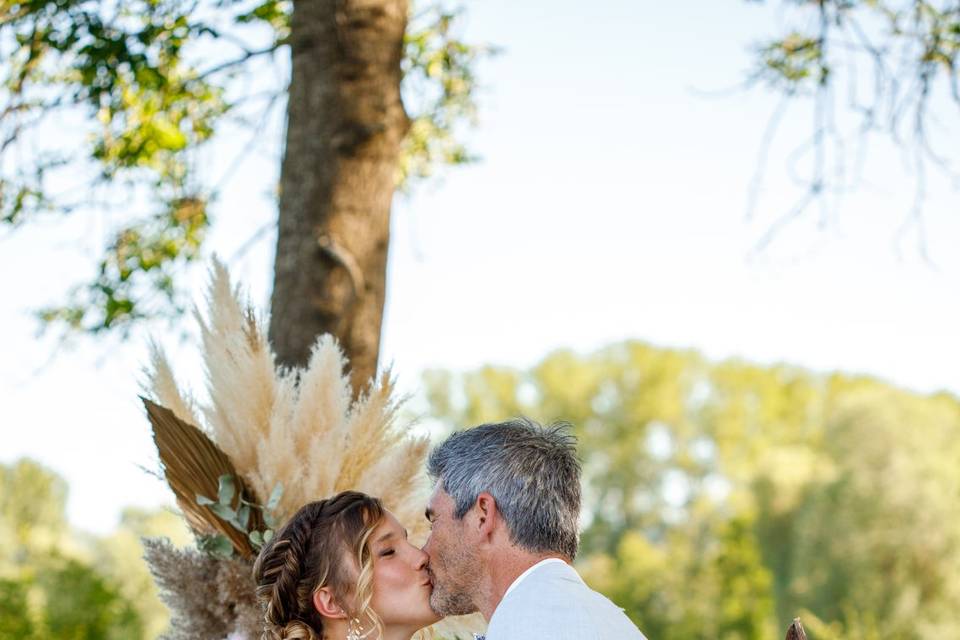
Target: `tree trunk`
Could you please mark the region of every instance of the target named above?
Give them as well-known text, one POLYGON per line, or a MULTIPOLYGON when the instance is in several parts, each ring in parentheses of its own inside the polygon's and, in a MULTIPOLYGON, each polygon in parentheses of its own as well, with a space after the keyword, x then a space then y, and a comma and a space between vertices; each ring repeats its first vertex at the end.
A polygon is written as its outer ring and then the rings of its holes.
POLYGON ((319 333, 335 334, 349 360, 355 394, 376 372, 385 289, 390 213, 401 142, 409 124, 400 97, 401 63, 409 0, 294 0, 290 39, 292 71, 287 110, 286 144, 281 172, 278 234, 269 336, 281 365, 304 365, 319 333))

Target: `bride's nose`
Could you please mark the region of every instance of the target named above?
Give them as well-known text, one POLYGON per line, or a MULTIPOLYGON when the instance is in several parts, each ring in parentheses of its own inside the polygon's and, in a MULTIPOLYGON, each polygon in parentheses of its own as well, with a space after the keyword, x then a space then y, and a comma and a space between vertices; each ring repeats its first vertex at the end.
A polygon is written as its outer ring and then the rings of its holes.
POLYGON ((425 568, 428 564, 429 556, 422 550, 413 546, 413 554, 414 566, 417 570, 421 570, 425 568))

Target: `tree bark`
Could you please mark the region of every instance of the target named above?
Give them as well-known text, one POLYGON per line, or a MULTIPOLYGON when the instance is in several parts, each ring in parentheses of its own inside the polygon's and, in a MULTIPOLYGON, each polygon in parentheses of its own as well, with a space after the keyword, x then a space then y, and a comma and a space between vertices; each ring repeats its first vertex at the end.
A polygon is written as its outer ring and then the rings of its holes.
POLYGON ((376 374, 385 289, 390 213, 401 143, 409 125, 400 97, 402 41, 408 20, 408 0, 294 0, 290 39, 292 69, 287 116, 286 144, 281 170, 278 234, 269 336, 281 365, 305 365, 317 336, 325 332, 335 335, 349 360, 355 394, 376 374))

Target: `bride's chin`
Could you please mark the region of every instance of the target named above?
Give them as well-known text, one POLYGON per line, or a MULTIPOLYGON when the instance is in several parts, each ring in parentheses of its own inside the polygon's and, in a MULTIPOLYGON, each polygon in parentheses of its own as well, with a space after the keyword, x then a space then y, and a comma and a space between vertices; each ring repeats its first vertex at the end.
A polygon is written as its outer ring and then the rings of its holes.
POLYGON ((422 628, 428 627, 440 621, 443 618, 437 614, 430 608, 428 603, 427 609, 427 613, 418 622, 422 628))
POLYGON ((439 621, 443 618, 431 610, 428 606, 427 609, 428 613, 425 613, 417 622, 423 627, 427 627, 432 625, 439 621))
POLYGON ((398 620, 392 621, 384 619, 384 623, 388 626, 395 626, 410 630, 411 634, 414 632, 430 626, 440 621, 443 618, 431 610, 427 605, 423 611, 412 612, 408 612, 403 621, 398 620))
POLYGON ((423 626, 426 627, 431 625, 441 620, 443 617, 436 613, 431 606, 430 601, 433 591, 433 585, 428 583, 425 587, 425 597, 423 604, 425 613, 423 626))

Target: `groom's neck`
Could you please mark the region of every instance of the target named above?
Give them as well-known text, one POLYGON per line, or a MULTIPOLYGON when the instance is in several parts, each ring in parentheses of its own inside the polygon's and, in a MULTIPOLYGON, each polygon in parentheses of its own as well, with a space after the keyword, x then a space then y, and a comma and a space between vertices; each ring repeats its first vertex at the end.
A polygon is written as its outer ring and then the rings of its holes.
POLYGON ((531 553, 511 545, 506 549, 493 553, 487 560, 487 567, 485 584, 481 585, 478 609, 488 622, 507 591, 516 580, 527 570, 545 559, 556 558, 568 562, 570 561, 561 555, 549 553, 531 553))

